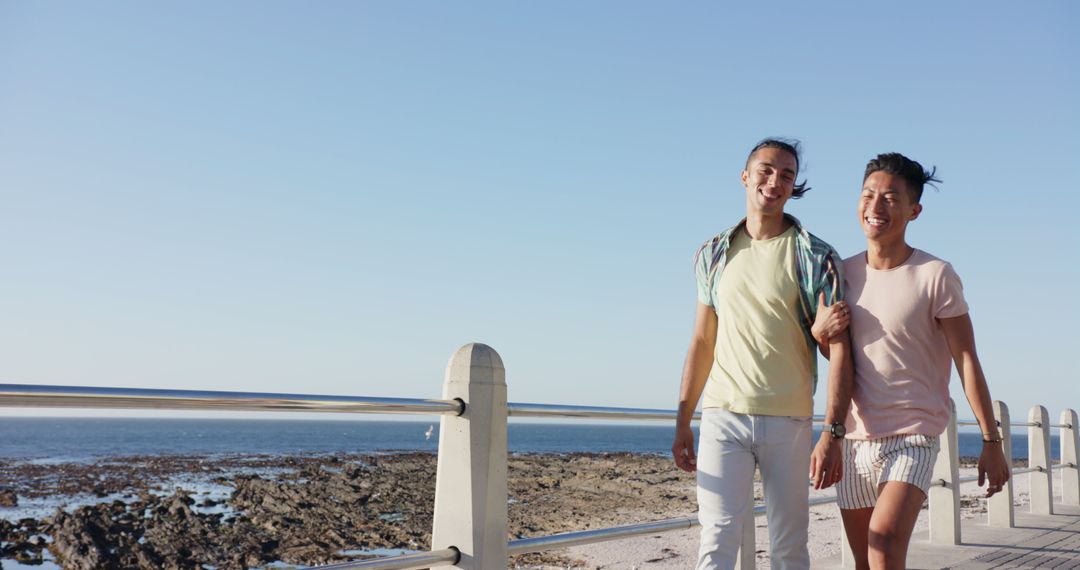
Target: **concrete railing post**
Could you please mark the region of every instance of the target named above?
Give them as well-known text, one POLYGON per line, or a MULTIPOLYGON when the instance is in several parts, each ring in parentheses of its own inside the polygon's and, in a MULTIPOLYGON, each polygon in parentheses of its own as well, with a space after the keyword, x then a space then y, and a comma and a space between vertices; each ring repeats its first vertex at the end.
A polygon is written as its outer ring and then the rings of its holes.
POLYGON ((1031 512, 1037 514, 1053 514, 1052 470, 1050 468, 1050 432, 1048 411, 1045 407, 1037 405, 1031 408, 1029 415, 1029 422, 1037 425, 1029 426, 1029 467, 1036 470, 1030 473, 1031 512))
POLYGON ((736 563, 735 567, 741 570, 755 570, 756 566, 756 517, 754 513, 754 493, 751 488, 750 497, 750 507, 743 519, 742 530, 742 538, 739 550, 736 557, 736 563))
POLYGON ((959 465, 956 412, 955 403, 950 400, 950 417, 947 427, 940 440, 941 448, 933 470, 933 483, 929 490, 929 527, 930 543, 942 545, 955 545, 961 542, 960 504, 959 465))
POLYGON ((1007 405, 1000 401, 994 401, 993 405, 995 418, 999 425, 999 432, 1002 442, 1004 456, 1010 471, 1010 478, 1000 491, 987 500, 988 522, 989 527, 1011 528, 1015 525, 1014 506, 1014 489, 1012 476, 1011 421, 1007 405))
POLYGON ((1062 412, 1060 423, 1068 427, 1061 428, 1060 435, 1060 453, 1061 461, 1062 501, 1064 505, 1080 506, 1080 457, 1080 425, 1078 425, 1078 415, 1076 411, 1071 409, 1067 409, 1062 412))
POLYGON ((476 343, 462 346, 451 358, 447 367, 443 393, 443 399, 460 399, 467 405, 462 416, 442 416, 440 428, 432 543, 432 550, 456 547, 462 555, 455 567, 476 570, 508 567, 507 497, 507 392, 504 366, 498 353, 489 346, 476 343))

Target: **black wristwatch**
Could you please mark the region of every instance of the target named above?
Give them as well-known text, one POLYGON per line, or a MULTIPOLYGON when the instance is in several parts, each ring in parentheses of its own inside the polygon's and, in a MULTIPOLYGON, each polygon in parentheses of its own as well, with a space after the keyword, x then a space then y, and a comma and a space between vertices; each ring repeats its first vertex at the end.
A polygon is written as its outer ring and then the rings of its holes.
POLYGON ((843 439, 846 434, 846 429, 844 423, 840 422, 834 422, 829 425, 829 432, 833 439, 843 439))

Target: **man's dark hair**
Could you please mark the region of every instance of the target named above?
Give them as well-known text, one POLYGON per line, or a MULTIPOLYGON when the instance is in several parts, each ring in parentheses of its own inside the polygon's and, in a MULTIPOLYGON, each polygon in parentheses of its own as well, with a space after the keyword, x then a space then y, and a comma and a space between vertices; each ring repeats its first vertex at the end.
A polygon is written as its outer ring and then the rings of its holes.
POLYGON ((913 196, 916 203, 920 202, 924 187, 928 183, 937 188, 936 183, 941 183, 940 179, 936 178, 936 166, 928 171, 919 163, 899 153, 883 153, 868 162, 864 174, 864 181, 875 172, 884 172, 904 179, 913 196))
MULTIPOLYGON (((747 158, 746 165, 748 169, 750 160, 757 151, 766 148, 773 148, 782 150, 791 154, 796 159, 796 176, 800 170, 801 158, 801 144, 797 139, 777 138, 766 138, 757 143, 750 152, 747 158)), ((805 179, 800 183, 796 182, 793 187, 792 198, 797 199, 802 197, 805 193, 811 189, 807 184, 805 179)))

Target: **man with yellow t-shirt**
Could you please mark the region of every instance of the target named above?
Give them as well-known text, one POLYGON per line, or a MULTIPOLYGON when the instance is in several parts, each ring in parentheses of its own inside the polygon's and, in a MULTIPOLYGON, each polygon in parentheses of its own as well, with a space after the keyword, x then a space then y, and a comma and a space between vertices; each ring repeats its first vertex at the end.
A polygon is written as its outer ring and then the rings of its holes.
POLYGON ((796 183, 799 167, 798 142, 767 138, 752 149, 741 177, 746 192, 747 218, 704 244, 697 253, 695 264, 698 298, 694 332, 683 371, 673 453, 678 468, 697 473, 701 542, 698 569, 734 568, 742 534, 743 517, 752 509, 754 468, 759 466, 764 484, 773 568, 807 568, 808 487, 805 472, 814 478, 815 488, 826 488, 841 479, 840 441, 850 400, 852 372, 847 335, 838 335, 831 342, 826 422, 830 425, 811 452, 812 395, 816 385, 816 344, 810 330, 820 305, 835 303, 843 298, 840 256, 831 247, 802 228, 797 219, 784 213, 785 202, 808 191, 805 183, 796 183), (691 418, 704 393, 700 448, 695 455, 691 418))

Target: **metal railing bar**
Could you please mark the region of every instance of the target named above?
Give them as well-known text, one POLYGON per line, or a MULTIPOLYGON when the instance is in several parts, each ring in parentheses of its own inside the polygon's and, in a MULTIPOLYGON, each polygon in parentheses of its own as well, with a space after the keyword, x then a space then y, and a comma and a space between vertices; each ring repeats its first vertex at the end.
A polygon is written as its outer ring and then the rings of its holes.
MULTIPOLYGON (((1035 467, 1033 468, 1028 468, 1014 469, 1010 472, 1012 476, 1037 472, 1042 472, 1045 470, 1040 467, 1035 467)), ((1070 463, 1063 464, 1055 464, 1050 467, 1051 472, 1053 470, 1065 468, 1075 468, 1076 466, 1070 463)), ((960 483, 966 483, 979 480, 977 476, 967 476, 969 477, 964 477, 959 480, 960 483)))
MULTIPOLYGON (((1016 427, 1042 427, 1041 422, 1023 422, 1011 421, 1009 426, 1016 427)), ((957 425, 966 426, 981 426, 977 420, 957 420, 957 425)), ((1049 427, 1060 428, 1071 428, 1071 424, 1048 424, 1049 427)))
MULTIPOLYGON (((509 417, 562 417, 566 418, 664 420, 673 421, 677 414, 676 410, 592 406, 523 403, 507 403, 509 417)), ((1038 422, 1010 422, 1010 426, 1025 427, 1042 427, 1038 422)), ((957 420, 957 425, 970 426, 981 426, 977 420, 957 420)), ((811 417, 813 422, 824 422, 824 416, 816 415, 811 417)), ((1062 427, 1071 428, 1069 424, 1052 424, 1051 427, 1062 427)), ((701 413, 697 411, 692 419, 700 421, 701 413)))
MULTIPOLYGON (((640 420, 658 420, 675 421, 677 410, 594 406, 523 403, 508 402, 507 407, 509 417, 551 417, 619 420, 623 419, 640 420)), ((693 420, 701 420, 701 412, 695 412, 693 420)), ((812 421, 823 421, 824 416, 813 416, 812 421)))
MULTIPOLYGON (((1017 469, 1012 471, 1012 475, 1017 475, 1035 472, 1041 472, 1042 470, 1038 468, 1026 468, 1024 469, 1017 469)), ((958 484, 964 484, 978 481, 978 476, 966 476, 958 479, 958 484)), ((935 486, 947 486, 947 482, 941 479, 939 479, 932 484, 935 486)), ((1063 465, 1058 464, 1051 467, 1051 470, 1071 466, 1067 464, 1063 465)))
POLYGON ((413 570, 424 569, 443 563, 457 564, 460 558, 460 552, 453 547, 436 551, 423 552, 357 561, 312 567, 321 570, 413 570))
MULTIPOLYGON (((834 495, 832 496, 826 496, 810 499, 807 506, 811 507, 834 503, 839 499, 834 495)), ((753 512, 755 516, 761 516, 766 514, 766 505, 762 504, 754 507, 753 512)))
POLYGON ((465 404, 456 400, 358 397, 346 396, 212 391, 174 390, 99 387, 46 386, 13 384, 0 384, 0 407, 116 408, 135 409, 161 409, 298 412, 437 414, 462 414, 465 404))
MULTIPOLYGON (((326 395, 126 388, 0 384, 0 407, 191 409, 234 411, 290 411, 347 413, 462 414, 465 405, 458 401, 431 399, 363 397, 326 395)), ((524 403, 507 403, 508 415, 512 417, 554 417, 598 419, 675 420, 676 410, 524 403)), ((1012 426, 1042 427, 1038 422, 1011 422, 1012 426)), ((957 420, 959 425, 978 426, 977 420, 957 420)), ((1071 424, 1050 424, 1050 428, 1071 428, 1071 424)), ((820 422, 825 418, 816 414, 811 421, 820 422)), ((700 412, 694 415, 695 420, 700 420, 700 412)))
MULTIPOLYGON (((957 484, 965 484, 978 481, 978 476, 966 476, 958 479, 957 484)), ((943 479, 938 479, 933 481, 931 486, 948 487, 948 482, 943 479)), ((1036 469, 1029 469, 1025 470, 1014 470, 1012 473, 1013 475, 1026 473, 1032 471, 1036 471, 1036 469)))
POLYGON ((508 551, 510 555, 522 554, 595 543, 644 535, 689 529, 700 524, 696 518, 691 517, 666 520, 600 529, 572 532, 541 537, 512 540, 508 544, 508 551))
MULTIPOLYGON (((549 417, 611 419, 660 420, 675 421, 677 412, 673 410, 587 406, 540 404, 526 403, 507 403, 509 417, 549 417)), ((693 419, 699 420, 701 414, 696 412, 693 419)))
MULTIPOLYGON (((697 518, 689 517, 650 522, 624 526, 565 533, 547 536, 514 540, 508 543, 509 555, 515 555, 578 546, 651 534, 672 532, 692 528, 699 525, 697 518)), ((827 496, 809 500, 810 507, 837 502, 837 496, 827 496)), ((756 505, 753 510, 754 517, 765 515, 766 505, 756 505)))
MULTIPOLYGON (((809 499, 808 505, 811 507, 827 504, 834 503, 837 501, 837 497, 835 496, 830 496, 820 497, 813 499, 809 499)), ((756 508, 755 513, 756 515, 756 508)))

